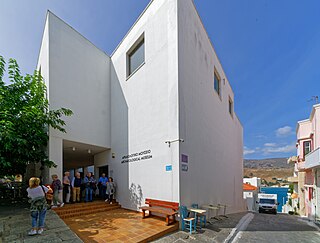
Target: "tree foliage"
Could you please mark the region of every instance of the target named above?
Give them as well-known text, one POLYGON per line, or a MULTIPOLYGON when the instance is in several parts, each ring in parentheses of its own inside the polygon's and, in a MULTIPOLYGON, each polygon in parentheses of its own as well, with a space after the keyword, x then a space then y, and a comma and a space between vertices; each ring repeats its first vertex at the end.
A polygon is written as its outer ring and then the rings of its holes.
POLYGON ((0 55, 0 176, 7 175, 11 175, 19 173, 24 174, 26 167, 29 163, 41 163, 41 165, 50 167, 55 166, 54 162, 49 160, 47 154, 48 132, 49 126, 62 132, 66 132, 64 128, 65 123, 62 119, 62 116, 68 116, 72 115, 72 111, 65 108, 61 108, 57 110, 50 110, 45 85, 42 77, 39 71, 34 71, 34 75, 28 75, 22 76, 16 60, 10 59, 8 65, 8 75, 9 82, 4 82, 6 67, 5 59, 0 55))

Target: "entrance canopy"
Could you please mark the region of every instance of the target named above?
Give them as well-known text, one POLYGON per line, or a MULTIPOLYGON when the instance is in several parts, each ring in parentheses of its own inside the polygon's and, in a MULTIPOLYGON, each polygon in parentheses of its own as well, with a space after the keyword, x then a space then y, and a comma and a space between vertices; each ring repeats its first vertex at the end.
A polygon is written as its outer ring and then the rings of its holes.
POLYGON ((72 169, 89 166, 94 164, 94 156, 100 153, 108 150, 108 148, 93 145, 66 140, 63 140, 63 157, 64 169, 67 170, 72 169))

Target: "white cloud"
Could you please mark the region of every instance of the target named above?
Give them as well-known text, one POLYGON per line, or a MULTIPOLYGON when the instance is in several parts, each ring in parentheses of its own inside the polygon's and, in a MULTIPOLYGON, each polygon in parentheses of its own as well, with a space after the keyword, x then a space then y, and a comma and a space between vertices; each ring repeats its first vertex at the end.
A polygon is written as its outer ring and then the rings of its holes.
POLYGON ((266 139, 268 137, 264 135, 255 135, 255 138, 260 139, 266 139))
POLYGON ((285 137, 290 135, 293 134, 292 128, 289 126, 286 126, 282 127, 276 130, 276 136, 279 137, 285 137))
POLYGON ((267 155, 274 154, 279 153, 277 154, 286 153, 294 153, 296 152, 296 148, 295 144, 284 144, 280 145, 276 143, 268 142, 270 143, 265 143, 263 147, 247 148, 249 147, 244 146, 243 150, 243 154, 244 156, 252 154, 260 154, 267 155))
POLYGON ((264 154, 277 153, 284 153, 295 152, 296 150, 296 148, 295 144, 291 144, 293 145, 287 145, 279 147, 270 147, 266 146, 263 150, 264 154))
POLYGON ((245 146, 243 152, 244 155, 252 154, 256 152, 254 149, 250 149, 245 146))
POLYGON ((264 146, 267 147, 273 147, 277 146, 276 143, 265 143, 264 146))

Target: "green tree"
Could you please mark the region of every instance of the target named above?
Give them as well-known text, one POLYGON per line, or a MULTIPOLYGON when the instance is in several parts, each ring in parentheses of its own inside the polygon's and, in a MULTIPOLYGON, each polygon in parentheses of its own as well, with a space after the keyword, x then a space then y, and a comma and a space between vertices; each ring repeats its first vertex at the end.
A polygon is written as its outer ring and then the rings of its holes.
POLYGON ((13 175, 19 173, 24 174, 26 167, 29 163, 41 163, 42 167, 46 166, 50 167, 55 166, 54 162, 49 160, 47 155, 48 131, 49 126, 62 132, 66 132, 64 128, 65 123, 61 117, 72 115, 72 111, 65 108, 61 108, 57 110, 50 110, 48 100, 46 94, 46 87, 39 71, 34 71, 33 75, 28 74, 24 76, 20 75, 20 70, 16 60, 10 59, 8 65, 8 76, 9 82, 4 82, 6 67, 5 59, 0 55, 0 176, 9 175, 13 175))

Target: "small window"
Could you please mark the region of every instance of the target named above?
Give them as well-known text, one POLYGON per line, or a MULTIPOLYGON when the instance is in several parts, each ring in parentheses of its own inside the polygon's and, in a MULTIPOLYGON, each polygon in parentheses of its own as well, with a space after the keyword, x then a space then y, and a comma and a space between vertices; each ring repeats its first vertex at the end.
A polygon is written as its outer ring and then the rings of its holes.
POLYGON ((232 117, 233 115, 233 102, 231 98, 229 96, 229 112, 232 117))
POLYGON ((128 63, 127 68, 127 76, 129 76, 137 70, 145 61, 144 39, 144 38, 142 35, 129 51, 127 54, 127 59, 128 63))
POLYGON ((311 152, 311 141, 307 141, 303 142, 303 149, 304 157, 311 152))
POLYGON ((216 92, 217 92, 220 97, 221 97, 221 82, 220 77, 216 70, 214 72, 214 88, 216 92))

